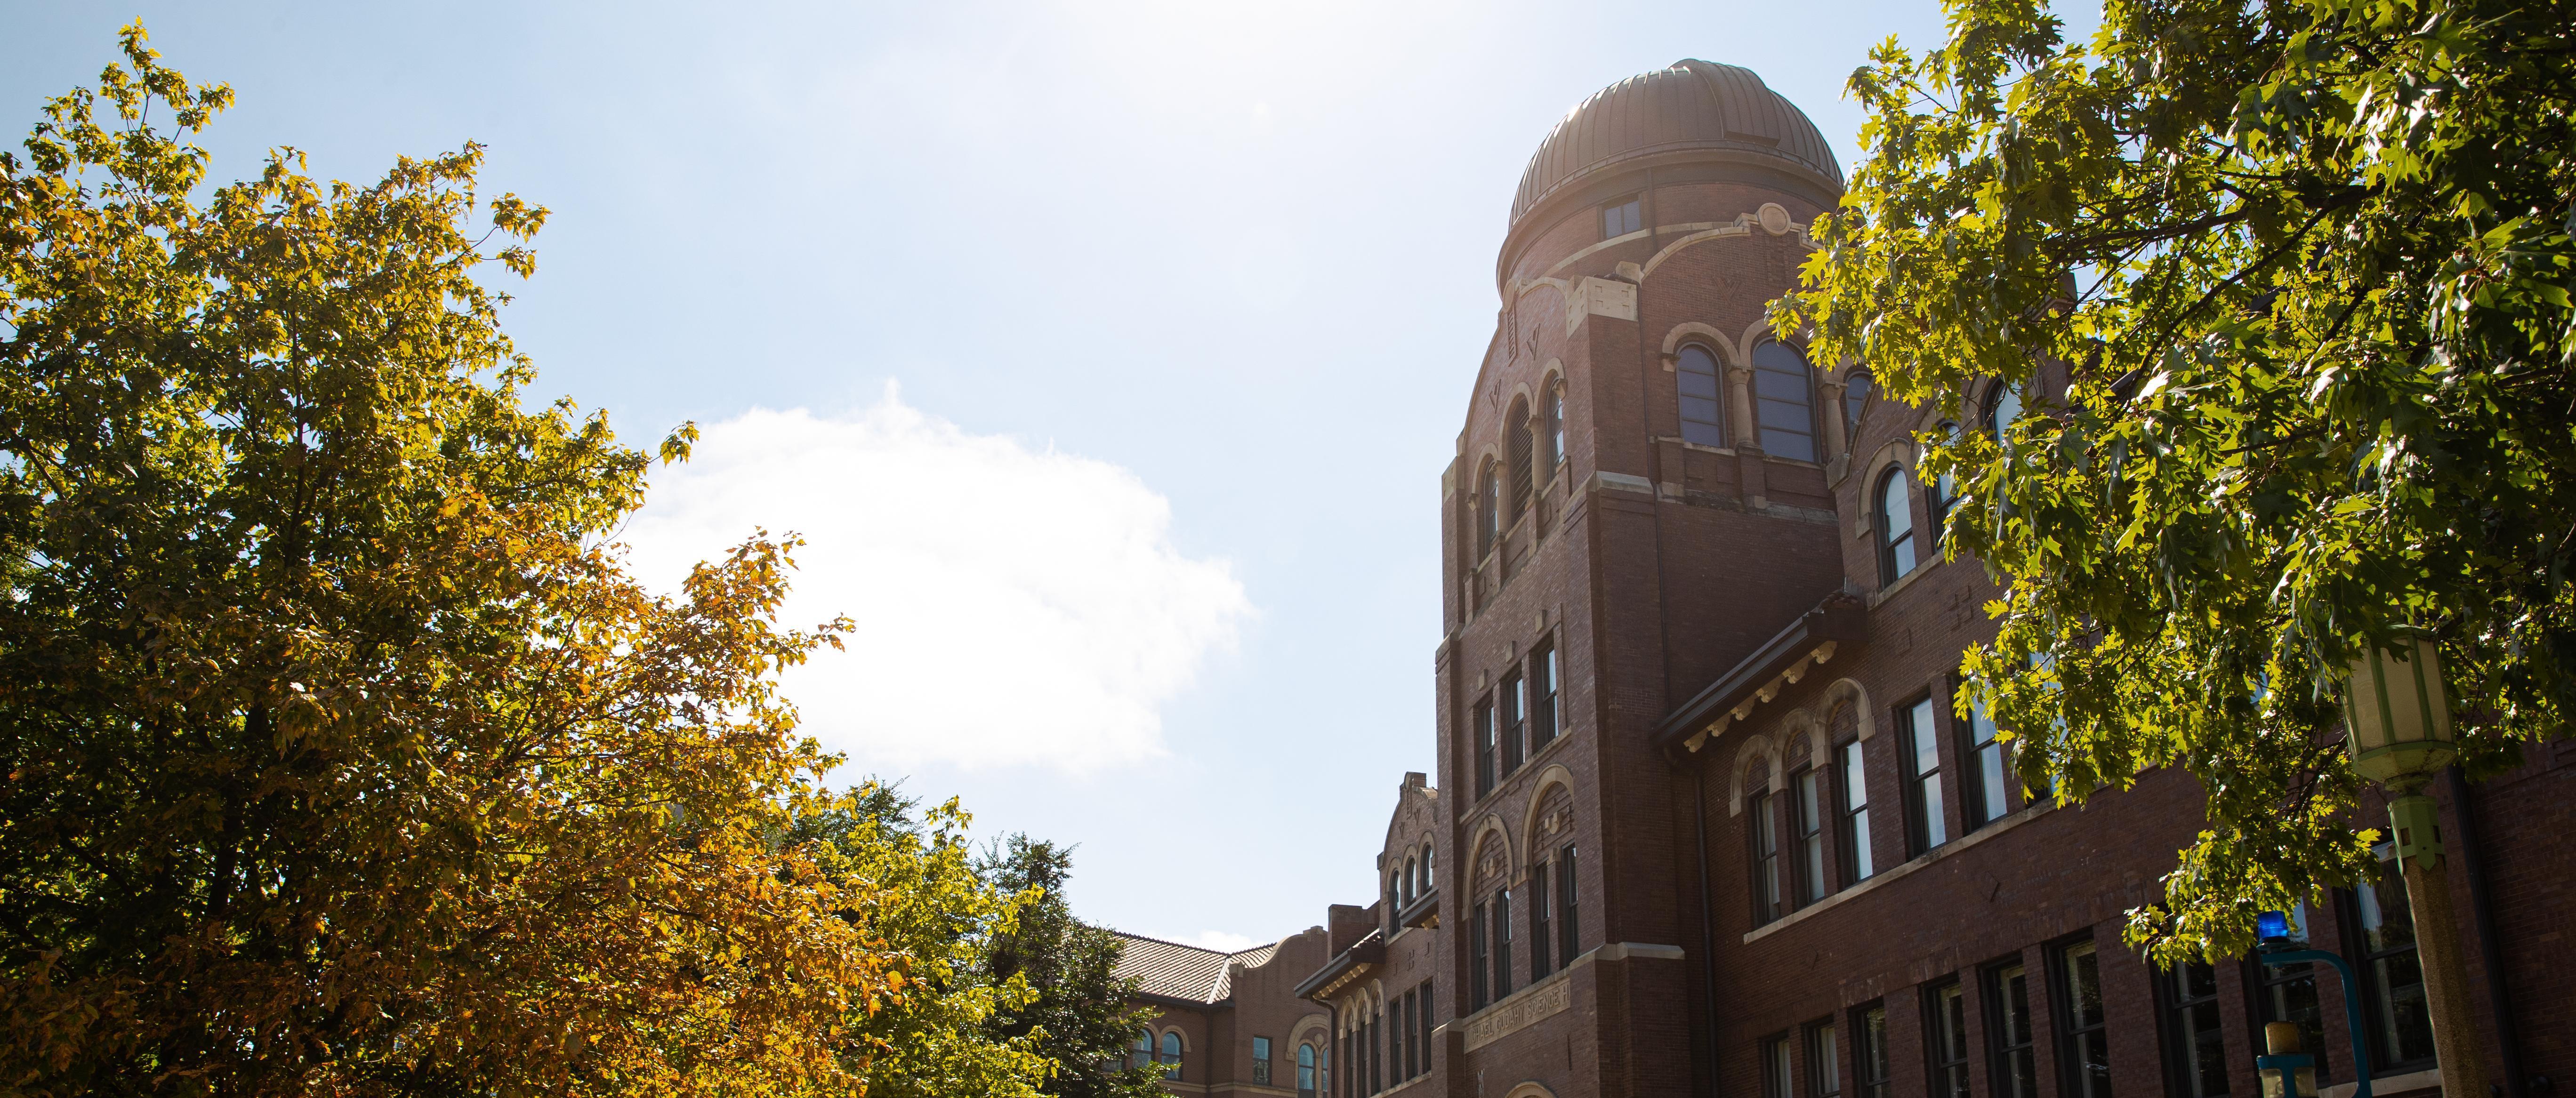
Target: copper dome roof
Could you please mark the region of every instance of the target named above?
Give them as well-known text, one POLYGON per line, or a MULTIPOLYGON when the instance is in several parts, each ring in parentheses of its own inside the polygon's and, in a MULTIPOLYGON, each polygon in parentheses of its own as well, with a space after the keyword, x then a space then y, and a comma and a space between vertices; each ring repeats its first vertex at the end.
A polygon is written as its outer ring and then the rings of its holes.
POLYGON ((1687 58, 1667 68, 1625 79, 1588 97, 1556 124, 1528 163, 1510 212, 1513 225, 1548 196, 1607 168, 1642 157, 1683 150, 1726 150, 1775 159, 1823 179, 1839 191, 1843 178, 1830 147, 1802 111, 1772 90, 1750 69, 1687 58))

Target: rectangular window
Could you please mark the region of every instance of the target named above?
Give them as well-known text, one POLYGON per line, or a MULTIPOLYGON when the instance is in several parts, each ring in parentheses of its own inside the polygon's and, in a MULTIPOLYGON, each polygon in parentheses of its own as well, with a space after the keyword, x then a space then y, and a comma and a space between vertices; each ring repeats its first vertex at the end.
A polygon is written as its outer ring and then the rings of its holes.
POLYGON ((1853 740, 1840 745, 1838 749, 1844 823, 1840 830, 1842 880, 1845 885, 1854 884, 1873 876, 1869 804, 1861 741, 1853 740))
POLYGON ((1803 905, 1820 900, 1830 891, 1825 862, 1825 839, 1822 826, 1824 811, 1822 803, 1826 770, 1810 767, 1799 772, 1791 778, 1793 827, 1797 859, 1799 902, 1803 905))
POLYGON ((2434 1055, 2428 1003, 2419 961, 2409 902, 2400 870, 2394 862, 2382 862, 2381 880, 2359 886, 2354 892, 2362 971, 2375 1072, 2432 1062, 2434 1055))
POLYGON ((1947 837, 1937 749, 1936 708, 1934 700, 1927 697, 1898 710, 1898 723, 1904 734, 1902 746, 1908 761, 1909 788, 1907 802, 1910 851, 1917 854, 1946 843, 1947 837))
POLYGON ((1474 905, 1469 925, 1471 963, 1470 968, 1471 1011, 1483 1009, 1490 1001, 1488 973, 1490 953, 1487 937, 1487 904, 1480 902, 1474 905))
POLYGON ((1265 1036, 1255 1036, 1252 1041, 1253 1055, 1253 1080, 1256 1084, 1267 1085, 1271 1078, 1271 1039, 1265 1036))
POLYGON ((2185 962, 2158 976, 2167 1021, 2164 1027, 2171 1090, 2179 1098, 2218 1098, 2229 1092, 2215 970, 2205 963, 2185 962))
POLYGON ((1924 997, 1926 1046, 1929 1063, 1929 1089, 1931 1098, 1971 1098, 1968 1065, 1969 1049, 1963 986, 1954 979, 1928 988, 1924 997))
POLYGON ((1808 1087, 1806 1091, 1808 1098, 1840 1098, 1839 1052, 1834 1023, 1829 1019, 1810 1023, 1805 1030, 1805 1046, 1808 1087))
MULTIPOLYGON (((2330 1079, 2324 1043, 2322 1013, 2316 972, 2312 963, 2304 962, 2277 967, 2250 961, 2247 972, 2249 986, 2254 989, 2256 1002, 2252 1043, 2259 1049, 2265 1047, 2260 1028, 2270 1022, 2293 1022, 2300 1028, 2302 1050, 2315 1058, 2317 1078, 2321 1083, 2330 1079)), ((2289 912, 2292 922, 2291 938, 2305 945, 2308 940, 2308 914, 2303 902, 2289 912)))
POLYGON ((1533 865, 1529 901, 1531 909, 1531 976, 1533 983, 1551 972, 1551 906, 1553 902, 1553 890, 1549 887, 1550 867, 1545 861, 1533 865))
POLYGON ((1640 199, 1637 195, 1614 201, 1601 207, 1601 225, 1602 239, 1606 240, 1640 231, 1642 227, 1640 199))
POLYGON ((1854 1064, 1856 1091, 1855 1098, 1889 1098, 1891 1090, 1891 1073, 1888 1052, 1886 1011, 1882 1005, 1871 1003, 1853 1011, 1854 1064))
POLYGON ((1417 1036, 1417 1046, 1423 1050, 1419 1072, 1426 1074, 1431 1070, 1434 1045, 1431 1037, 1437 1025, 1433 1015, 1433 981, 1426 980, 1416 989, 1420 1008, 1417 1036))
POLYGON ((2084 940, 2064 945, 2055 954, 2056 1004, 2060 1070, 2064 1079, 2062 1087, 2065 1098, 2112 1098, 2105 1013, 2096 947, 2092 941, 2084 940))
POLYGON ((1991 968, 1986 974, 1987 1035, 1990 1059, 1990 1088, 1995 1098, 2037 1098, 2034 1035, 2025 967, 2017 961, 1991 968))
POLYGON ((1752 895, 1755 905, 1754 920, 1757 926, 1780 918, 1780 892, 1778 876, 1778 841, 1773 798, 1768 792, 1750 797, 1746 805, 1748 837, 1752 847, 1752 895))
POLYGON ((1998 738, 1998 729, 1981 704, 1972 704, 1964 748, 1966 828, 1974 830, 2007 814, 2008 808, 2004 745, 1998 738))
POLYGON ((1473 709, 1473 724, 1477 747, 1476 773, 1477 781, 1477 796, 1481 798, 1491 793, 1497 779, 1497 744, 1494 707, 1489 697, 1478 702, 1473 709))
POLYGON ((1501 753, 1500 776, 1507 777, 1516 772, 1524 760, 1525 730, 1525 704, 1524 679, 1514 672, 1503 679, 1496 697, 1499 714, 1501 753))
POLYGON ((1371 1094, 1382 1093, 1386 1076, 1384 1037, 1385 1015, 1382 1007, 1372 1014, 1366 1028, 1368 1067, 1368 1089, 1371 1094))
POLYGON ((1764 1039, 1760 1051, 1763 1074, 1763 1098, 1794 1098, 1791 1087, 1791 1052, 1789 1039, 1785 1035, 1764 1039))
POLYGON ((1557 653, 1551 643, 1540 647, 1530 658, 1529 665, 1531 709, 1529 721, 1530 750, 1533 755, 1553 741, 1561 731, 1558 695, 1560 679, 1557 653))
POLYGON ((1557 861, 1556 874, 1557 902, 1555 908, 1558 938, 1557 956, 1560 964, 1571 964, 1578 954, 1577 898, 1576 881, 1577 848, 1569 844, 1561 850, 1557 861))
POLYGON ((1400 996, 1390 1010, 1390 1020, 1393 1024, 1389 1034, 1389 1057, 1390 1075, 1395 1080, 1411 1078, 1414 1052, 1407 1040, 1413 1029, 1415 1005, 1409 992, 1400 996))
POLYGON ((1509 889, 1497 891, 1490 912, 1494 922, 1492 934, 1494 956, 1492 977, 1494 989, 1494 997, 1498 1000, 1509 995, 1511 990, 1512 918, 1512 898, 1509 889))

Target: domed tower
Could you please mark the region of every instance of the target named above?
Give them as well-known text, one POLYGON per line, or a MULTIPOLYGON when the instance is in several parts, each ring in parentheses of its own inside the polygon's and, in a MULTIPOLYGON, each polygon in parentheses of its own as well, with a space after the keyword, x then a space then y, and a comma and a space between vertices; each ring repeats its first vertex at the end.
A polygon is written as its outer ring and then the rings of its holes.
POLYGON ((1795 284, 1812 218, 1838 201, 1843 179, 1829 147, 1806 116, 1745 68, 1687 59, 1608 87, 1575 106, 1542 141, 1519 183, 1496 268, 1501 307, 1443 484, 1445 638, 1437 656, 1444 843, 1438 854, 1444 1022, 1460 1033, 1438 1067, 1455 1074, 1446 1092, 1503 1095, 1513 1080, 1534 1080, 1556 1096, 1707 1092, 1706 995, 1715 984, 1697 848, 1696 785, 1662 756, 1660 725, 1844 584, 1833 485, 1846 468, 1842 378, 1809 365, 1799 335, 1769 329, 1765 306, 1795 284))

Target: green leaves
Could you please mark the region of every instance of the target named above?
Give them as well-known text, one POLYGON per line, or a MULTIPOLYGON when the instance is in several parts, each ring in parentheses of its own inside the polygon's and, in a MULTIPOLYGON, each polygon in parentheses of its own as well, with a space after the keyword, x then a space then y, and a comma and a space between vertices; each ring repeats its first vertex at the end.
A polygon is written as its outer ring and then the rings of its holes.
POLYGON ((2132 937, 2163 959, 2247 942, 2252 912, 2371 871, 2330 704, 2353 645, 2420 628, 2440 638, 2474 760, 2506 759, 2512 743, 2558 734, 2576 669, 2576 614, 2568 584, 2576 511, 2570 232, 2576 232, 2576 8, 2485 0, 2113 0, 2092 42, 2071 44, 2030 4, 1950 0, 1950 40, 1919 58, 1884 45, 1850 86, 1870 111, 1864 161, 1839 212, 1820 222, 1805 289, 1780 303, 1775 324, 1814 327, 1818 353, 1868 365, 1886 396, 1962 419, 1966 395, 1993 378, 2020 387, 2029 406, 2006 450, 1977 431, 1926 439, 1926 474, 1954 476, 1962 493, 1946 529, 1950 551, 1977 555, 2008 584, 1995 641, 1967 657, 1972 689, 2021 740, 2021 766, 2078 799, 2160 766, 2186 769, 2210 792, 2208 833, 2183 853, 2161 904, 2134 913, 2132 937))
MULTIPOLYGON (((258 178, 201 192, 205 155, 185 139, 232 99, 163 67, 129 27, 126 65, 49 104, 20 161, 0 163, 0 555, 0 1023, 0 1090, 29 1094, 851 1093, 853 1027, 898 1002, 908 973, 863 912, 891 911, 866 880, 832 876, 820 842, 777 842, 833 762, 802 736, 773 676, 848 625, 796 630, 776 622, 796 541, 757 534, 666 599, 632 582, 610 537, 640 500, 649 458, 567 403, 530 407, 531 368, 499 327, 486 262, 526 276, 543 207, 475 196, 480 147, 397 164, 369 186, 309 179, 292 149, 274 152, 258 178), (177 108, 178 134, 154 128, 154 107, 177 108)), ((664 460, 686 456, 686 427, 661 446, 664 460)))

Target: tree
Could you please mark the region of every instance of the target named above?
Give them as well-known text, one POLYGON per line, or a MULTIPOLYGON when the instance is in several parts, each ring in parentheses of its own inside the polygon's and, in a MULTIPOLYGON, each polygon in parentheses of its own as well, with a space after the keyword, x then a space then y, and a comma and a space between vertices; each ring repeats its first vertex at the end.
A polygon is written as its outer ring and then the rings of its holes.
POLYGON ((1064 893, 1071 874, 1071 850, 1015 833, 996 841, 981 860, 980 870, 997 890, 1024 897, 1015 927, 995 937, 984 963, 988 981, 1023 980, 1038 992, 1031 1000, 994 1013, 987 1028, 1002 1039, 1034 1038, 1038 1050, 1053 1066, 1052 1076, 1040 1089, 1059 1098, 1159 1098, 1164 1092, 1156 1069, 1126 1061, 1128 1048, 1155 1011, 1139 1003, 1137 983, 1115 973, 1124 947, 1118 934, 1077 920, 1064 893))
POLYGON ((2242 952, 2255 915, 2373 871, 2334 706, 2353 653, 2419 635, 2437 641, 2462 723, 2462 761, 2474 773, 2509 761, 2518 744, 2561 733, 2576 676, 2576 385, 2576 318, 2569 296, 2576 226, 2576 10, 2563 0, 2108 0, 2098 35, 2080 44, 2035 0, 1947 0, 1948 41, 1918 58, 1889 40, 1849 84, 1868 110, 1862 163, 1839 211, 1821 220, 1805 287, 1776 311, 1783 331, 1811 324, 1821 361, 1858 360, 1894 399, 1958 414, 1962 391, 1982 377, 2020 386, 2052 359, 2072 376, 2064 400, 2019 419, 2004 445, 1977 431, 1924 439, 1928 473, 1954 475, 1962 496, 1944 531, 1951 553, 1973 553, 2006 583, 1997 638, 1967 655, 1968 691, 2017 735, 2022 777, 2077 801, 2157 767, 2183 767, 2208 791, 2207 826, 2127 932, 2161 961, 2242 952))
MULTIPOLYGON (((777 625, 793 542, 755 538, 662 598, 626 577, 609 535, 640 500, 650 459, 568 404, 527 406, 531 368, 499 328, 485 263, 527 276, 544 208, 474 191, 481 148, 397 164, 372 186, 312 181, 291 149, 274 153, 259 178, 200 193, 207 155, 189 142, 233 96, 160 65, 137 25, 97 87, 50 100, 20 159, 0 155, 0 841, 0 1092, 30 1094, 850 1093, 849 1020, 901 1000, 901 973, 844 911, 884 904, 865 881, 827 878, 813 845, 775 842, 795 813, 829 806, 814 780, 830 761, 799 735, 774 676, 835 634, 777 625)), ((662 443, 663 459, 685 456, 687 430, 662 443)))
POLYGON ((799 816, 789 834, 791 847, 815 843, 828 852, 821 861, 824 874, 860 903, 841 912, 856 927, 866 928, 898 973, 903 995, 890 1005, 855 1013, 845 1058, 871 1098, 1034 1098, 1054 1069, 1040 1050, 1050 1034, 995 1024, 1038 998, 1039 992, 1022 972, 995 972, 985 959, 1024 924, 1035 896, 981 876, 965 834, 970 818, 954 799, 926 812, 891 786, 871 779, 838 804, 799 816))

